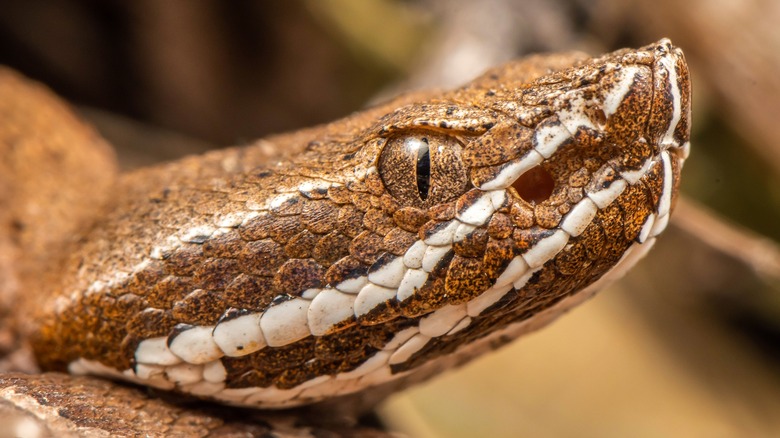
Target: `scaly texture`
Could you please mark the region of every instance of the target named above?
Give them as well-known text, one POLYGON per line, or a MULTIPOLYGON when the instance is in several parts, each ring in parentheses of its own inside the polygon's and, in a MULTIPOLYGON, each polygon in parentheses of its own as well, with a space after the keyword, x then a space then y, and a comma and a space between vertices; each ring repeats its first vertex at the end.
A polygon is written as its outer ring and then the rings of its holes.
POLYGON ((385 438, 396 436, 357 424, 330 424, 308 420, 305 413, 291 411, 287 413, 238 410, 227 413, 215 406, 170 403, 139 388, 119 386, 105 380, 51 373, 41 375, 8 374, 0 376, 0 420, 4 425, 2 437, 118 437, 238 437, 310 438, 337 437, 385 438))
POLYGON ((427 377, 544 324, 588 296, 601 284, 621 274, 650 248, 667 223, 675 199, 681 166, 689 151, 690 87, 683 53, 664 40, 637 50, 621 50, 595 59, 576 53, 530 57, 492 70, 455 91, 409 95, 328 125, 259 141, 256 145, 207 154, 124 175, 115 186, 105 213, 68 253, 57 281, 44 283, 24 304, 32 315, 27 325, 38 359, 44 368, 101 374, 236 405, 269 408, 298 406, 365 391, 390 391, 427 377))

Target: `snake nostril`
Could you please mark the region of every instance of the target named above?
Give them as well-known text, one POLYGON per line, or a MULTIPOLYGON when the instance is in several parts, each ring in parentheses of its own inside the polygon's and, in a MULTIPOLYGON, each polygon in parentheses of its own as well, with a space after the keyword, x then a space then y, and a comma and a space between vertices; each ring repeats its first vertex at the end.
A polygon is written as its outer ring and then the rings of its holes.
POLYGON ((519 196, 524 200, 530 203, 540 203, 547 199, 551 196, 555 186, 555 182, 549 171, 540 166, 536 166, 523 173, 512 185, 519 196))

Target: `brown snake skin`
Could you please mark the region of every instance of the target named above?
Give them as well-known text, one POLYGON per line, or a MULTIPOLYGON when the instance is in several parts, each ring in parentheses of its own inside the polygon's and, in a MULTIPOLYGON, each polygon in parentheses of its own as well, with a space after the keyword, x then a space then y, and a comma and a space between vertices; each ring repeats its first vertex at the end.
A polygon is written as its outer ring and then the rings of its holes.
MULTIPOLYGON (((0 214, 0 286, 6 305, 15 308, 15 327, 30 342, 42 369, 105 375, 233 405, 281 409, 315 403, 336 406, 348 399, 374 400, 501 345, 545 323, 592 294, 599 285, 620 275, 650 248, 665 226, 675 200, 682 164, 689 151, 690 85, 683 54, 664 40, 636 50, 625 49, 596 58, 577 53, 532 56, 494 69, 453 91, 413 93, 326 125, 264 139, 246 147, 223 150, 117 176, 110 148, 51 94, 8 71, 0 70, 0 205, 6 206, 0 214)), ((5 386, 21 385, 17 377, 0 381, 5 386)))

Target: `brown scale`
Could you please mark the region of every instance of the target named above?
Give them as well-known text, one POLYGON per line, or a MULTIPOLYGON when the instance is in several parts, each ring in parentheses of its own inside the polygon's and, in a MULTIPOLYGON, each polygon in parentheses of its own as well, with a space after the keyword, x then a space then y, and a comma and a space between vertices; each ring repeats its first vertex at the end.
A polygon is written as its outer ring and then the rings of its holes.
POLYGON ((243 250, 238 255, 238 260, 244 271, 248 273, 263 276, 273 276, 282 265, 285 259, 283 247, 278 243, 270 239, 264 239, 246 243, 243 250))
POLYGON ((652 110, 649 119, 649 126, 657 129, 654 136, 649 139, 653 143, 657 143, 661 138, 665 131, 662 127, 667 127, 673 116, 673 106, 671 85, 667 80, 668 74, 664 71, 655 71, 653 79, 658 85, 653 97, 652 110))
POLYGON ((125 293, 117 298, 106 296, 101 296, 101 301, 105 300, 107 302, 99 304, 103 310, 101 314, 105 317, 118 322, 126 322, 129 317, 142 310, 144 304, 142 298, 132 293, 125 293))
POLYGON ((349 250, 352 257, 367 265, 372 265, 383 252, 381 245, 383 237, 370 231, 364 231, 352 240, 349 250))
POLYGON ((483 264, 481 260, 472 258, 467 258, 456 255, 449 264, 445 284, 445 289, 448 296, 448 304, 458 304, 466 302, 472 299, 491 286, 491 280, 483 268, 483 264))
POLYGON ((397 256, 403 256, 408 249, 418 240, 418 236, 415 234, 404 230, 398 227, 393 229, 384 237, 382 247, 388 252, 397 256))
POLYGON ((266 213, 262 213, 257 216, 251 218, 244 222, 238 230, 238 232, 241 238, 246 241, 254 241, 264 239, 270 237, 270 228, 274 222, 274 217, 271 215, 266 213))
POLYGON ((487 232, 490 237, 496 239, 503 239, 511 236, 513 229, 511 220, 507 214, 501 213, 495 213, 488 224, 487 232))
POLYGON ((174 304, 171 311, 171 316, 181 323, 196 325, 212 325, 216 323, 222 315, 215 315, 211 310, 227 307, 224 298, 222 294, 216 294, 208 290, 202 289, 197 289, 192 292, 174 304))
POLYGON ((385 193, 380 197, 379 202, 379 207, 384 213, 390 217, 401 207, 400 203, 393 197, 389 194, 385 193))
POLYGON ((453 202, 447 202, 442 204, 434 205, 428 209, 427 214, 429 220, 436 221, 448 221, 453 219, 456 215, 456 211, 457 205, 453 202))
POLYGON ((523 253, 527 251, 537 244, 541 240, 553 235, 555 231, 535 226, 528 229, 515 229, 512 237, 516 249, 518 253, 523 253))
POLYGON ((613 203, 602 210, 603 215, 598 215, 594 220, 604 231, 606 245, 604 250, 599 257, 602 259, 611 259, 622 256, 630 242, 624 239, 622 211, 617 203, 613 203))
POLYGON ((303 259, 311 257, 313 251, 321 238, 321 236, 314 234, 308 230, 304 230, 304 231, 292 238, 284 247, 284 251, 287 257, 292 258, 303 259))
POLYGON ((427 314, 449 302, 446 296, 445 279, 441 278, 433 280, 429 279, 414 295, 400 303, 401 314, 407 318, 415 318, 427 314))
POLYGON ((190 277, 182 277, 173 275, 169 275, 156 283, 149 293, 144 296, 148 306, 159 308, 169 308, 176 301, 183 298, 188 293, 193 290, 192 282, 190 277))
POLYGON ((510 218, 515 227, 521 229, 529 228, 535 224, 533 206, 527 203, 513 203, 510 212, 510 218))
POLYGON ((273 282, 273 288, 277 295, 299 295, 307 289, 317 288, 321 287, 324 270, 316 261, 309 259, 289 259, 278 269, 273 282))
POLYGON ((332 202, 337 205, 350 204, 352 199, 352 192, 344 186, 330 186, 327 190, 326 198, 332 202))
POLYGON ((392 221, 392 217, 388 215, 380 209, 375 207, 370 207, 365 213, 363 217, 363 228, 372 231, 381 236, 385 236, 396 227, 395 223, 392 221))
POLYGON ((487 276, 492 279, 497 279, 517 253, 517 249, 516 240, 512 238, 498 239, 492 238, 488 240, 483 258, 482 268, 487 276))
POLYGON ((455 254, 462 257, 479 258, 485 253, 489 237, 488 231, 483 228, 478 228, 459 241, 453 243, 452 248, 455 254))
POLYGON ((147 296, 152 292, 158 283, 169 277, 169 276, 163 269, 164 263, 160 261, 153 261, 142 270, 131 277, 121 289, 120 296, 123 292, 136 294, 140 296, 147 296))
POLYGON ((606 237, 603 229, 599 226, 592 226, 594 227, 589 227, 577 238, 588 244, 583 246, 587 257, 591 260, 597 260, 601 258, 605 251, 606 245, 606 237))
POLYGON ((326 284, 335 285, 347 279, 355 278, 367 275, 368 269, 369 266, 358 259, 351 256, 346 256, 333 264, 324 275, 323 280, 326 284))
MULTIPOLYGON (((304 363, 301 362, 303 356, 293 356, 290 348, 280 347, 275 355, 255 355, 238 358, 226 358, 224 362, 230 381, 235 380, 235 387, 264 386, 274 383, 283 388, 291 388, 323 373, 335 374, 353 369, 359 365, 365 356, 374 352, 390 340, 395 332, 405 328, 395 323, 386 325, 365 327, 355 326, 342 330, 337 334, 316 338, 313 345, 307 341, 305 350, 312 353, 303 355, 311 358, 304 363), (295 366, 302 364, 300 369, 295 366), (265 370, 261 373, 255 370, 265 370)), ((297 351, 303 351, 300 347, 297 351)))
MULTIPOLYGON (((280 389, 291 389, 299 385, 304 382, 311 380, 323 374, 324 371, 330 374, 336 374, 341 372, 341 368, 340 363, 332 363, 308 362, 304 364, 295 364, 295 366, 284 370, 273 378, 272 385, 280 389)), ((364 355, 369 352, 362 351, 364 355)))
POLYGON ((167 335, 179 321, 174 318, 170 311, 164 310, 157 308, 146 308, 129 319, 126 324, 125 327, 128 332, 142 339, 167 335))
POLYGON ((312 250, 311 257, 323 267, 327 268, 337 261, 349 254, 349 246, 351 242, 351 238, 337 231, 335 231, 323 236, 322 236, 312 250))
POLYGON ((237 260, 228 258, 209 258, 202 262, 199 269, 195 272, 192 278, 192 284, 204 289, 213 290, 224 290, 234 277, 242 273, 241 266, 237 260))
POLYGON ((228 286, 224 289, 225 304, 230 307, 241 309, 248 309, 258 311, 268 306, 271 302, 273 298, 271 291, 273 287, 273 279, 269 277, 265 277, 245 274, 242 273, 234 278, 228 286))
POLYGON ((202 248, 204 256, 208 257, 231 258, 235 258, 237 254, 243 250, 245 242, 241 238, 237 231, 232 230, 226 233, 216 236, 203 243, 202 248))
POLYGON ((471 167, 480 167, 498 165, 520 157, 529 151, 534 130, 512 123, 491 127, 491 135, 485 135, 470 143, 464 151, 462 159, 464 164, 471 167))
POLYGON ((316 339, 315 348, 315 355, 318 360, 328 361, 341 360, 352 357, 359 356, 362 350, 369 342, 370 338, 366 332, 371 329, 364 329, 359 331, 342 331, 335 335, 327 335, 316 339))
POLYGON ((305 230, 304 225, 300 222, 300 218, 297 216, 286 216, 284 217, 279 217, 273 220, 273 224, 269 231, 269 235, 273 240, 281 245, 285 244, 300 233, 305 230))
POLYGON ((269 372, 284 370, 302 364, 314 356, 314 347, 317 340, 312 337, 308 337, 294 344, 280 347, 263 349, 253 354, 234 359, 239 360, 243 360, 251 364, 251 368, 262 370, 266 370, 269 372))
POLYGON ((337 217, 337 229, 343 234, 351 238, 355 238, 362 230, 363 216, 363 212, 357 209, 354 205, 349 204, 341 207, 338 212, 337 217))
POLYGON ((310 200, 305 202, 304 206, 301 212, 301 220, 307 231, 314 234, 326 234, 334 230, 336 226, 337 211, 338 207, 332 203, 326 200, 310 200))
POLYGON ((250 387, 267 387, 273 385, 276 373, 270 372, 266 370, 253 368, 256 364, 247 362, 240 364, 242 372, 238 373, 233 371, 237 365, 234 358, 224 358, 223 364, 228 372, 229 380, 227 380, 229 387, 239 388, 250 387))
MULTIPOLYGON (((416 241, 464 211, 484 194, 474 186, 489 180, 503 166, 533 148, 534 129, 541 123, 554 124, 559 111, 572 106, 560 97, 579 89, 587 100, 614 86, 614 73, 629 65, 645 64, 626 101, 608 121, 600 107, 586 111, 598 129, 581 129, 549 159, 509 187, 507 204, 446 254, 417 293, 401 303, 391 300, 358 319, 349 318, 324 337, 308 337, 283 347, 267 347, 244 357, 224 357, 228 387, 269 386, 291 388, 314 377, 356 369, 403 328, 417 325, 420 318, 448 304, 467 301, 487 289, 513 259, 553 232, 569 209, 616 171, 638 168, 656 149, 671 117, 670 93, 651 57, 657 46, 647 46, 648 56, 625 50, 593 60, 581 54, 538 55, 494 69, 464 87, 448 92, 407 95, 331 124, 270 138, 250 147, 230 149, 134 172, 120 178, 107 212, 68 257, 59 282, 49 286, 48 295, 30 303, 42 324, 32 339, 42 367, 62 369, 75 358, 93 359, 120 370, 130 368, 139 341, 172 334, 179 323, 213 325, 228 310, 264 311, 279 296, 289 296, 364 275, 382 257, 400 256, 416 241), (220 219, 256 213, 240 225, 211 235, 188 236, 193 226, 215 226, 220 219), (170 246, 169 236, 186 236, 190 241, 170 246), (278 196, 289 197, 269 210, 266 206, 278 196), (101 290, 85 293, 92 284, 105 284, 101 290), (125 272, 131 277, 118 282, 116 272, 125 272), (652 80, 663 92, 648 92, 652 80), (317 189, 326 181, 334 184, 330 188, 317 189)), ((533 276, 522 290, 509 292, 459 333, 434 339, 408 361, 394 366, 395 371, 411 369, 511 323, 526 319, 593 282, 617 262, 638 233, 644 216, 659 203, 663 168, 657 163, 638 185, 630 187, 611 205, 600 211, 585 231, 533 276)), ((687 141, 687 109, 683 108, 683 119, 675 132, 676 140, 687 141)), ((688 104, 687 70, 679 66, 684 106, 688 104)), ((675 189, 680 166, 672 159, 675 189)))
POLYGON ((555 264, 557 271, 564 275, 568 276, 575 275, 582 271, 587 270, 592 263, 588 256, 586 248, 587 240, 579 239, 576 241, 564 252, 555 260, 555 264))
POLYGON ((328 361, 315 359, 311 359, 299 366, 289 368, 282 371, 275 376, 272 384, 281 389, 290 389, 322 375, 335 375, 356 368, 363 359, 365 355, 372 355, 377 351, 369 347, 365 347, 357 351, 355 356, 339 360, 328 361))
POLYGON ((644 184, 648 187, 652 204, 657 205, 661 196, 663 185, 663 165, 660 160, 651 166, 647 173, 649 177, 644 179, 644 184))
POLYGON ((363 213, 364 213, 372 207, 370 197, 371 199, 371 195, 366 195, 364 191, 353 191, 352 201, 352 205, 358 210, 363 213))
MULTIPOLYGON (((370 208, 372 209, 381 211, 382 203, 381 198, 380 196, 372 195, 368 195, 368 199, 371 207, 370 208)), ((374 212, 376 218, 380 218, 381 213, 377 212, 374 212)))
POLYGON ((182 276, 192 276, 204 260, 204 258, 201 246, 196 244, 186 244, 179 248, 164 260, 164 268, 165 272, 171 275, 182 276))
POLYGON ((399 228, 410 232, 417 233, 422 225, 428 222, 428 218, 425 211, 412 207, 403 207, 393 213, 393 219, 399 228))
MULTIPOLYGON (((96 339, 109 339, 116 342, 117 348, 113 348, 105 352, 109 356, 111 360, 123 363, 129 367, 133 356, 133 350, 129 349, 129 344, 122 344, 126 337, 125 326, 130 315, 135 315, 142 310, 141 305, 141 301, 132 307, 128 308, 120 304, 120 308, 126 308, 129 312, 121 317, 108 319, 112 322, 108 324, 101 324, 94 333, 96 339)), ((103 318, 110 318, 104 313, 103 318)), ((95 346, 100 347, 102 342, 95 346)))
POLYGON ((557 227, 562 219, 562 215, 559 211, 560 204, 548 203, 535 206, 534 213, 535 222, 541 227, 551 229, 557 227))
POLYGON ((647 212, 652 210, 652 205, 649 200, 646 187, 641 183, 625 188, 624 195, 617 200, 617 204, 622 209, 623 223, 624 226, 623 233, 624 238, 628 241, 632 241, 637 238, 646 220, 647 212))

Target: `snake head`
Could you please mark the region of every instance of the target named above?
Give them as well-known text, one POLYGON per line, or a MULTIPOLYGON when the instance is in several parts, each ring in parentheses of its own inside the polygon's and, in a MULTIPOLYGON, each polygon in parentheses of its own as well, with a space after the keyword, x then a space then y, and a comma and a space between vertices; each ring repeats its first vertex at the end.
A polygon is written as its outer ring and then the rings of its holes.
POLYGON ((72 257, 71 276, 56 297, 35 346, 43 366, 113 376, 237 405, 276 408, 303 405, 354 393, 375 394, 377 385, 392 390, 435 374, 546 323, 622 273, 646 252, 666 225, 675 199, 682 164, 689 151, 690 101, 689 76, 682 53, 667 40, 635 50, 622 50, 593 59, 579 53, 534 56, 496 68, 455 91, 405 97, 322 127, 261 141, 256 147, 229 150, 129 175, 120 182, 124 196, 72 257), (299 152, 257 169, 268 145, 299 152))

